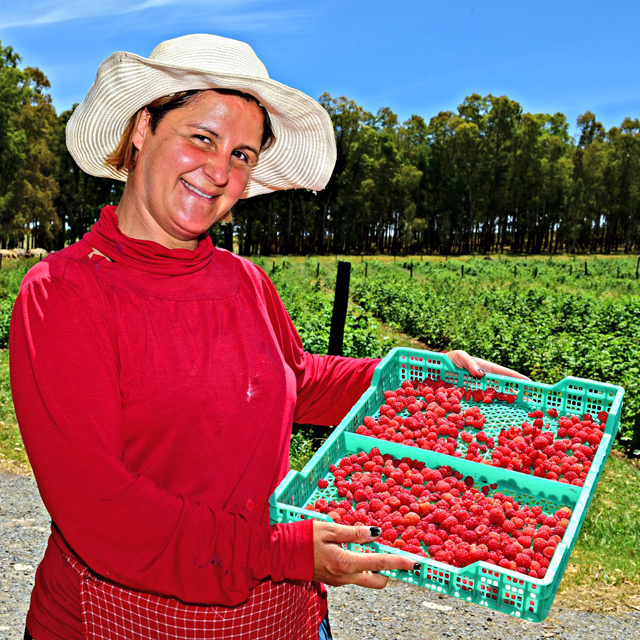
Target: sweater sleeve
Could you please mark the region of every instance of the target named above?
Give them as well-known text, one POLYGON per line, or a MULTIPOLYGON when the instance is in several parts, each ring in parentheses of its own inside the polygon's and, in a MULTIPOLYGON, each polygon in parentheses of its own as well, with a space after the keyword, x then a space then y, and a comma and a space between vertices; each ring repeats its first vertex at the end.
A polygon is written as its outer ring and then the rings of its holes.
POLYGON ((264 289, 270 316, 286 361, 296 375, 297 401, 294 418, 296 422, 327 426, 336 425, 340 422, 370 385, 374 370, 380 359, 356 358, 311 354, 304 351, 301 339, 275 288, 267 276, 263 273, 264 289))
POLYGON ((311 521, 271 526, 252 523, 237 514, 216 509, 159 487, 149 477, 128 471, 124 461, 124 438, 125 428, 119 382, 119 365, 116 345, 105 304, 94 293, 88 297, 85 287, 48 273, 45 260, 28 274, 15 304, 10 333, 11 385, 18 421, 43 501, 68 546, 95 572, 129 587, 176 597, 188 602, 233 605, 243 602, 260 581, 267 578, 313 580, 313 537, 311 521))

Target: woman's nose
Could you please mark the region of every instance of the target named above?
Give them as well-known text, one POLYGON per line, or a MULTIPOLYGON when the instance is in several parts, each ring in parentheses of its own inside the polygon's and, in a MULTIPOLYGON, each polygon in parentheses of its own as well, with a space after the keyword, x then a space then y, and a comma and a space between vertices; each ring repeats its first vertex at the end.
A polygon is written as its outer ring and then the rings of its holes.
POLYGON ((224 153, 210 153, 208 159, 203 168, 205 175, 217 186, 221 187, 226 185, 229 180, 230 164, 229 160, 224 157, 224 153))

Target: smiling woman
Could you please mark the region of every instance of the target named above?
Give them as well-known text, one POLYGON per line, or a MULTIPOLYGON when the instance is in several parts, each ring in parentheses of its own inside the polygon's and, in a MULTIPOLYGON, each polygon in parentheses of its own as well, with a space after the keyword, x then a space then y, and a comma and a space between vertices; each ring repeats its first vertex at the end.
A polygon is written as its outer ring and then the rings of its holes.
POLYGON ((288 452, 293 420, 336 425, 368 385, 377 361, 308 355, 267 275, 250 262, 213 246, 206 230, 224 218, 238 199, 285 188, 323 189, 336 159, 333 129, 327 113, 312 98, 272 80, 247 44, 213 36, 193 35, 160 44, 148 59, 120 51, 102 63, 92 88, 67 125, 67 146, 81 168, 95 175, 127 180, 119 206, 104 208, 96 225, 81 241, 45 259, 28 273, 16 302, 10 336, 12 387, 18 422, 43 500, 54 521, 48 548, 37 574, 26 626, 36 640, 95 638, 248 638, 301 640, 330 637, 323 582, 336 585, 351 582, 381 589, 387 579, 371 571, 412 568, 412 562, 402 557, 346 553, 343 542, 369 542, 380 532, 309 521, 271 526, 267 500, 289 469, 288 452))

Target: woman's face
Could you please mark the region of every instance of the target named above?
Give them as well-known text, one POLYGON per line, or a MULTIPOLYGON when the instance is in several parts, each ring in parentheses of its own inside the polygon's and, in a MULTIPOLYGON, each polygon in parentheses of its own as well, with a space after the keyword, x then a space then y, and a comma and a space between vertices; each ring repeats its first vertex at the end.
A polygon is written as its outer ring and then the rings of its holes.
POLYGON ((138 150, 135 168, 127 184, 131 189, 145 232, 141 235, 170 248, 195 248, 198 238, 215 223, 224 217, 246 188, 252 169, 258 161, 264 121, 260 107, 252 101, 247 101, 238 96, 203 91, 185 106, 173 110, 166 114, 152 134, 148 113, 144 110, 132 142, 138 150))

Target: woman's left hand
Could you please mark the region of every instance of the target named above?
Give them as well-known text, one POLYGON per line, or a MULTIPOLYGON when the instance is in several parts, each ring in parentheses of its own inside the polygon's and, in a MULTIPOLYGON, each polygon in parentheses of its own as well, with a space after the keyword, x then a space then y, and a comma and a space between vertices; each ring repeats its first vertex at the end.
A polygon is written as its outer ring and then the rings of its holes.
POLYGON ((452 361, 455 366, 468 370, 474 377, 482 378, 485 374, 490 373, 507 376, 520 379, 529 380, 531 379, 516 371, 488 361, 475 357, 470 356, 468 353, 462 350, 455 350, 444 354, 452 361))

